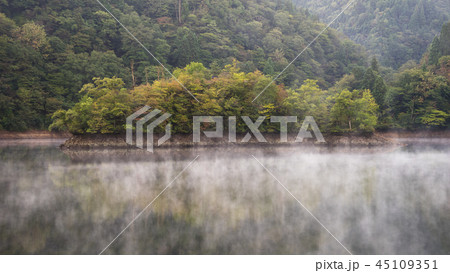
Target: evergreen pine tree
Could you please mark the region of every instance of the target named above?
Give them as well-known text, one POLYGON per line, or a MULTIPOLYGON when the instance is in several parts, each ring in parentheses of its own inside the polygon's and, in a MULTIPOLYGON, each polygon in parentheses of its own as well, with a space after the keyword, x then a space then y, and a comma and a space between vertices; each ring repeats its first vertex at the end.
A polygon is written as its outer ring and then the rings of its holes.
POLYGON ((379 65, 377 59, 374 57, 373 56, 371 63, 371 69, 376 72, 379 72, 379 65))
POLYGON ((266 75, 274 75, 275 71, 274 68, 274 64, 272 60, 273 59, 269 57, 266 62, 264 66, 263 73, 266 75))
POLYGON ((220 73, 221 72, 221 68, 218 63, 217 60, 215 60, 211 63, 210 67, 210 70, 213 77, 217 77, 220 73))
POLYGON ((421 0, 416 6, 414 11, 411 17, 409 24, 411 29, 413 30, 417 30, 421 29, 424 25, 426 21, 424 5, 423 0, 421 0))
POLYGON ((362 85, 361 89, 367 89, 372 90, 375 83, 376 78, 376 74, 374 70, 372 68, 368 68, 365 73, 363 78, 362 85))
POLYGON ((448 22, 443 25, 440 36, 440 42, 441 56, 445 56, 450 55, 450 22, 448 22))
POLYGON ((387 88, 384 81, 381 76, 377 76, 375 80, 373 88, 371 91, 372 94, 377 104, 382 108, 384 108, 385 104, 385 96, 387 92, 387 88))
POLYGON ((441 53, 440 42, 439 38, 436 36, 433 40, 433 41, 430 48, 429 55, 428 64, 432 65, 436 65, 437 64, 440 57, 441 57, 441 53))

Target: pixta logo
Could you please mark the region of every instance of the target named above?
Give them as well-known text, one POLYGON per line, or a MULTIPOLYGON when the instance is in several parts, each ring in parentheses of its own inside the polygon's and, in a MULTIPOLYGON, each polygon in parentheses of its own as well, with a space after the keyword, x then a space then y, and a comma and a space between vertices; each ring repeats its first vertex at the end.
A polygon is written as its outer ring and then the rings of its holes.
MULTIPOLYGON (((224 120, 222 116, 193 116, 193 141, 196 143, 200 142, 201 130, 201 123, 215 123, 216 127, 216 131, 207 131, 203 132, 207 138, 224 138, 224 120)), ((317 142, 324 144, 325 140, 317 124, 312 116, 307 116, 303 122, 299 132, 295 140, 295 143, 301 143, 305 139, 313 137, 310 131, 307 131, 310 127, 316 138, 317 142)), ((249 142, 253 135, 256 138, 258 142, 265 143, 267 141, 259 130, 260 127, 267 118, 264 116, 260 116, 254 123, 249 116, 241 116, 242 119, 249 130, 249 131, 240 142, 244 143, 249 142)), ((280 142, 284 143, 288 142, 288 123, 297 123, 298 121, 297 116, 273 116, 269 119, 271 123, 280 123, 280 142)), ((234 143, 237 142, 236 137, 236 131, 237 117, 233 116, 228 117, 228 138, 230 143, 234 143)))
MULTIPOLYGON (((138 120, 137 120, 136 125, 136 141, 135 146, 141 149, 144 149, 144 125, 151 120, 157 116, 162 112, 157 109, 154 110, 138 120)), ((171 114, 165 113, 158 118, 152 122, 148 124, 146 128, 147 134, 147 151, 153 152, 154 132, 155 128, 164 122, 171 117, 171 114)), ((133 122, 152 108, 148 106, 145 106, 131 115, 126 119, 126 141, 128 145, 133 145, 133 122)), ((165 134, 162 138, 158 140, 157 145, 160 146, 171 138, 171 125, 170 123, 165 126, 165 134)))
MULTIPOLYGON (((126 123, 126 142, 130 145, 135 144, 139 149, 144 149, 144 125, 156 117, 155 120, 147 125, 146 129, 147 141, 147 151, 153 152, 154 146, 154 132, 155 128, 163 123, 171 117, 171 114, 165 113, 158 118, 156 118, 162 112, 156 109, 149 113, 151 107, 145 106, 127 118, 126 123), (133 122, 136 121, 136 143, 133 142, 133 122)), ((215 123, 215 131, 203 131, 204 135, 208 138, 224 138, 224 117, 220 116, 193 116, 193 143, 199 143, 201 138, 201 123, 215 123)), ((325 142, 324 138, 317 124, 312 116, 307 116, 305 119, 295 140, 296 143, 303 142, 304 139, 313 138, 309 129, 310 127, 318 143, 325 142)), ((249 142, 253 135, 258 142, 264 143, 267 142, 259 128, 267 117, 261 116, 254 122, 249 116, 243 116, 242 119, 249 131, 240 142, 244 143, 249 142)), ((288 137, 287 132, 289 123, 297 123, 297 116, 272 116, 269 122, 280 124, 280 142, 288 142, 288 137)), ((228 118, 228 140, 231 144, 237 142, 236 137, 236 131, 237 117, 232 116, 228 118)), ((160 146, 166 142, 171 138, 171 125, 169 122, 165 128, 165 135, 157 141, 157 145, 160 146)))

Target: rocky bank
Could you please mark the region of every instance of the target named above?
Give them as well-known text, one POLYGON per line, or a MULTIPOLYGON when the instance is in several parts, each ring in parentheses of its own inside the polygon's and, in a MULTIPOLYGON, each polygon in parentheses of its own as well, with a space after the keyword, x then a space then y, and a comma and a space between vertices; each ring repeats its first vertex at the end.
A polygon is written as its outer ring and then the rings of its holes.
MULTIPOLYGON (((296 134, 289 135, 287 143, 280 142, 280 134, 263 134, 267 142, 263 143, 258 142, 256 138, 252 138, 248 143, 241 142, 244 134, 237 136, 237 142, 229 142, 228 137, 220 138, 207 138, 203 135, 200 143, 193 143, 193 136, 188 134, 184 135, 179 134, 174 136, 168 141, 159 147, 157 147, 156 141, 162 136, 156 135, 154 146, 156 148, 169 148, 192 147, 236 146, 240 147, 247 146, 288 146, 292 145, 299 146, 303 145, 308 146, 348 146, 363 147, 393 145, 400 145, 394 139, 388 138, 378 133, 367 135, 324 135, 326 143, 318 143, 313 139, 306 139, 300 143, 295 143, 296 134)), ((136 149, 135 145, 128 145, 125 139, 125 135, 110 135, 94 134, 92 135, 75 135, 68 139, 62 146, 63 149, 136 149)))

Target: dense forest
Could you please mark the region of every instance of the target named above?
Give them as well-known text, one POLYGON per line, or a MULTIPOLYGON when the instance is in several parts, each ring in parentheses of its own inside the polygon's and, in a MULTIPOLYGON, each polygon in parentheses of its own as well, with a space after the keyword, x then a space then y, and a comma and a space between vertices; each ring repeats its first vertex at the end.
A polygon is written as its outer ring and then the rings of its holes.
MULTIPOLYGON (((367 0, 363 1, 354 1, 333 26, 347 35, 353 40, 367 48, 369 52, 377 57, 382 65, 397 69, 409 60, 419 61, 433 39, 439 32, 443 24, 450 19, 450 2, 446 0, 367 0)), ((308 8, 312 13, 316 14, 325 22, 331 22, 351 0, 292 0, 300 7, 308 8)))
MULTIPOLYGON (((379 64, 376 57, 370 58, 363 48, 333 29, 327 30, 254 102, 256 95, 266 87, 320 32, 326 25, 305 9, 296 7, 290 0, 185 0, 171 1, 116 0, 104 1, 105 5, 199 101, 197 101, 163 68, 95 1, 24 1, 0 1, 0 130, 18 131, 32 129, 68 130, 74 133, 123 133, 125 118, 144 104, 171 113, 174 132, 189 133, 193 115, 251 116, 254 120, 260 115, 268 117, 275 115, 314 116, 322 130, 329 132, 372 132, 377 129, 397 128, 412 129, 449 127, 450 117, 450 60, 449 56, 450 24, 445 24, 440 35, 433 36, 421 49, 420 57, 410 55, 395 63, 396 72, 379 64)), ((260 127, 267 132, 277 131, 276 126, 267 122, 260 127)), ((243 130, 242 124, 238 124, 238 130, 243 130)))
MULTIPOLYGON (((159 66, 96 1, 62 0, 24 1, 0 1, 0 89, 0 128, 11 130, 24 130, 30 128, 45 128, 49 125, 51 116, 56 110, 71 108, 81 97, 78 91, 95 77, 117 77, 123 79, 128 88, 169 76, 166 71, 159 66)), ((237 59, 242 70, 246 72, 262 71, 267 75, 273 76, 284 68, 323 28, 323 24, 300 10, 295 9, 291 1, 244 1, 196 0, 171 1, 114 0, 104 2, 108 9, 170 70, 185 66, 195 60, 214 70, 232 63, 233 58, 237 59)), ((363 49, 348 40, 340 38, 338 33, 331 30, 326 33, 280 78, 280 82, 288 86, 299 86, 305 79, 316 79, 321 86, 329 87, 344 74, 349 72, 356 66, 365 64, 363 49)))

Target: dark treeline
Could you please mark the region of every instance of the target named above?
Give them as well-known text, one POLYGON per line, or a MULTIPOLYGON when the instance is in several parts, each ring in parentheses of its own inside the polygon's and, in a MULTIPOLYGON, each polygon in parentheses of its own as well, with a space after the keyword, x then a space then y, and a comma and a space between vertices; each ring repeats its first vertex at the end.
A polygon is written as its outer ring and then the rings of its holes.
MULTIPOLYGON (((145 52, 96 1, 28 1, 0 2, 0 129, 11 131, 33 129, 68 130, 74 133, 115 133, 124 131, 124 118, 145 104, 173 114, 175 132, 189 132, 192 115, 260 116, 293 115, 302 118, 307 115, 314 116, 322 129, 331 132, 362 131, 391 128, 419 129, 424 128, 444 128, 449 126, 450 93, 449 84, 449 24, 444 25, 441 35, 437 36, 418 64, 413 60, 405 64, 396 72, 379 65, 375 57, 370 61, 362 48, 330 28, 256 101, 251 101, 325 26, 304 10, 295 8, 291 1, 247 0, 201 0, 159 1, 125 0, 103 1, 108 8, 200 101, 195 101, 154 59, 145 52)), ((262 126, 264 131, 276 131, 268 122, 262 126)))

